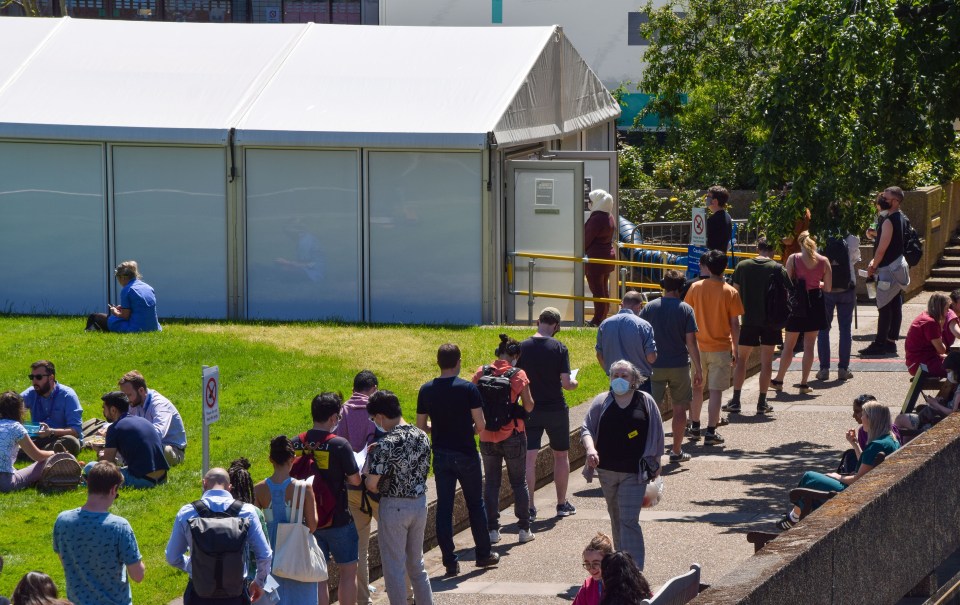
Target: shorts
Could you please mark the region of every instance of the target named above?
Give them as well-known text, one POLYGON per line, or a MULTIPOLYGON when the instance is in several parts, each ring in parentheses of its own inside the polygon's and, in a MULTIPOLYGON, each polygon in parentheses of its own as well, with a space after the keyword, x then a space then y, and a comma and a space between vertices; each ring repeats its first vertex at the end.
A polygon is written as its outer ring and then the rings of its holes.
POLYGON ((757 346, 774 346, 783 344, 782 330, 778 328, 772 328, 761 326, 749 326, 745 325, 740 327, 740 334, 738 342, 740 346, 756 347, 757 346))
POLYGON ((352 518, 349 523, 338 527, 318 529, 313 533, 327 560, 331 558, 339 565, 344 565, 357 562, 359 558, 359 536, 352 518))
POLYGON ((701 359, 704 377, 705 382, 709 390, 726 390, 731 384, 732 371, 731 366, 732 356, 730 351, 711 352, 701 351, 701 359))
POLYGON ((565 408, 558 410, 539 410, 535 407, 525 422, 528 451, 537 451, 541 448, 542 434, 546 431, 550 446, 555 452, 566 451, 570 450, 570 431, 569 410, 565 408))
POLYGON ((654 368, 651 380, 652 395, 657 403, 662 408, 665 392, 669 389, 671 405, 675 407, 689 408, 692 397, 692 386, 690 366, 674 368, 654 368))

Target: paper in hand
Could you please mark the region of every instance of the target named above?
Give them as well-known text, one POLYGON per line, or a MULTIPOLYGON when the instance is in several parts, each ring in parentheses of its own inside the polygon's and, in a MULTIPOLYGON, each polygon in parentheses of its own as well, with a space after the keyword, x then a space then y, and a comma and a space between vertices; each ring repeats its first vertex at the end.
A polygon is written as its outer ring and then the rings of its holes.
POLYGON ((572 380, 576 380, 579 372, 579 368, 572 370, 570 375, 572 380))

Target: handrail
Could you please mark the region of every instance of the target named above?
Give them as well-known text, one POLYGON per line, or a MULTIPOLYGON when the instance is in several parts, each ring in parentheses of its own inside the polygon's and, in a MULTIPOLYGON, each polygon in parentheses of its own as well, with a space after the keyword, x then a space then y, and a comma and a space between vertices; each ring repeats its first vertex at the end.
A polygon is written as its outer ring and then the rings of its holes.
MULTIPOLYGON (((686 247, 678 246, 661 245, 651 244, 634 244, 618 242, 618 247, 622 248, 671 252, 678 252, 685 253, 689 251, 686 247)), ((746 258, 755 258, 759 254, 750 252, 728 252, 727 254, 735 257, 746 258)), ((781 256, 775 255, 772 260, 780 260, 781 256)))
MULTIPOLYGON (((533 297, 554 298, 568 300, 574 300, 600 302, 615 304, 620 304, 622 300, 618 299, 597 297, 590 297, 556 293, 532 292, 533 297)), ((528 291, 514 290, 509 293, 515 295, 529 296, 532 294, 528 291)))
MULTIPOLYGON (((514 256, 535 259, 552 260, 572 262, 578 262, 586 264, 598 264, 628 267, 636 267, 666 269, 672 269, 687 270, 688 266, 675 264, 661 263, 650 263, 635 261, 616 260, 584 257, 578 257, 541 253, 519 252, 514 251, 507 254, 514 256)), ((732 274, 734 269, 726 268, 725 273, 732 274)))

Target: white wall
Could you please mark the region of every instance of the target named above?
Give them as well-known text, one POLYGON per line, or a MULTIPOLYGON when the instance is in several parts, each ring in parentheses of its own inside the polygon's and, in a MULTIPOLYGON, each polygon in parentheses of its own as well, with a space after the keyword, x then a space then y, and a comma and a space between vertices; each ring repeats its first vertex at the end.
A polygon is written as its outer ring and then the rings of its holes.
POLYGON ((370 152, 368 158, 369 250, 369 319, 374 322, 476 324, 482 321, 482 262, 481 258, 482 214, 482 157, 480 153, 370 152))
POLYGON ((144 280, 156 290, 158 314, 162 317, 224 318, 227 314, 226 178, 225 150, 220 148, 135 147, 115 146, 113 150, 113 168, 116 258, 118 262, 130 259, 138 261, 144 280))
POLYGON ((358 151, 261 150, 247 150, 245 160, 246 210, 247 317, 291 320, 339 319, 357 322, 361 317, 361 281, 359 155, 358 151))
POLYGON ((103 149, 101 145, 17 143, 0 143, 0 225, 3 231, 4 246, 0 261, 0 311, 41 314, 83 314, 106 311, 107 264, 105 240, 105 201, 103 182, 103 149))

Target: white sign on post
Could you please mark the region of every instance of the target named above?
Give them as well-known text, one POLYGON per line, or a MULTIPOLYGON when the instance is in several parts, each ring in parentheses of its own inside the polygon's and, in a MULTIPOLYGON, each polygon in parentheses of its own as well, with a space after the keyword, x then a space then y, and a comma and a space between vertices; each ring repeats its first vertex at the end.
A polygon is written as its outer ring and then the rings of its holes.
POLYGON ((217 366, 203 368, 203 416, 204 424, 208 425, 216 422, 220 419, 219 406, 219 370, 217 366))
POLYGON ((707 210, 704 206, 692 209, 692 220, 690 242, 690 246, 706 247, 706 230, 707 210))

